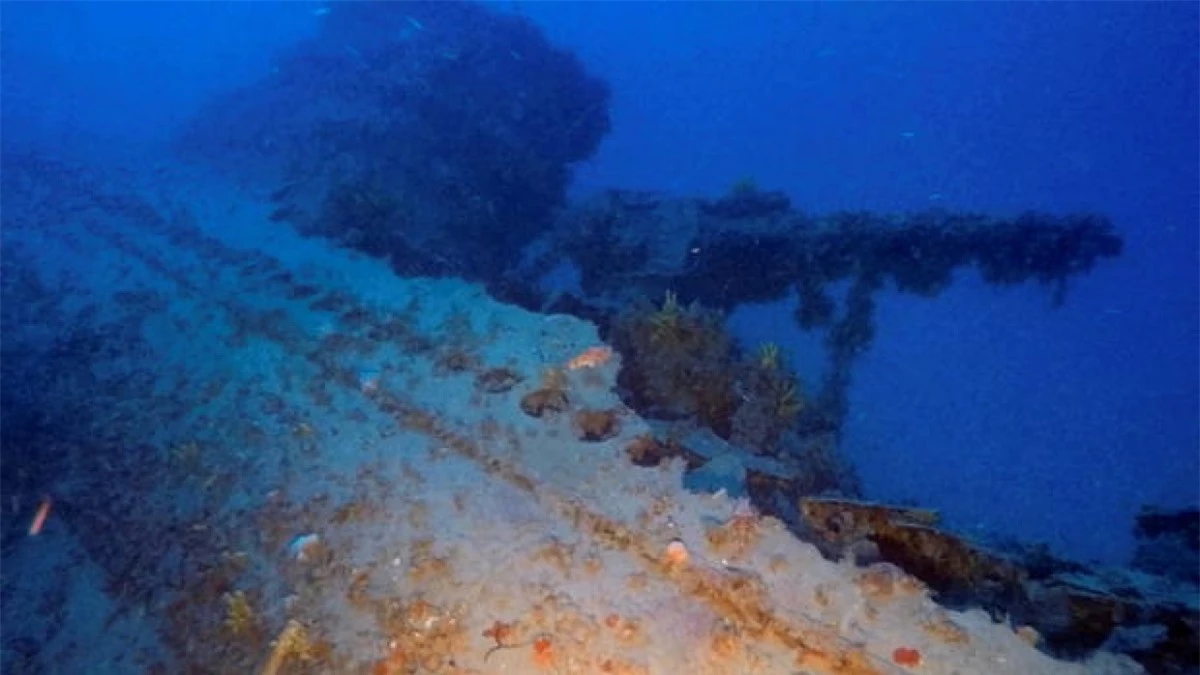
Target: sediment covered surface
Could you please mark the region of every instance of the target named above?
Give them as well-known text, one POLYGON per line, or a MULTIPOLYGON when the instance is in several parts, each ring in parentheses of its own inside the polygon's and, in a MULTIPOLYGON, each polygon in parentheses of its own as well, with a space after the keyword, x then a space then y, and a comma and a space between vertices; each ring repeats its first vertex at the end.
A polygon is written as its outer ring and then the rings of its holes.
POLYGON ((454 280, 398 279, 385 265, 265 225, 271 206, 191 178, 154 175, 155 190, 137 174, 92 173, 29 156, 5 162, 5 322, 22 330, 5 338, 5 377, 18 377, 42 421, 5 440, 5 672, 318 673, 1140 673, 1130 660, 1100 652, 1081 664, 1053 660, 1030 645, 1034 637, 979 613, 946 611, 898 567, 836 564, 742 502, 684 491, 682 458, 648 469, 630 462, 629 449, 650 429, 612 393, 622 357, 605 349, 592 325, 564 315, 540 315, 494 301, 478 287, 454 280), (45 494, 54 504, 41 534, 29 536, 13 523, 29 519, 45 494))

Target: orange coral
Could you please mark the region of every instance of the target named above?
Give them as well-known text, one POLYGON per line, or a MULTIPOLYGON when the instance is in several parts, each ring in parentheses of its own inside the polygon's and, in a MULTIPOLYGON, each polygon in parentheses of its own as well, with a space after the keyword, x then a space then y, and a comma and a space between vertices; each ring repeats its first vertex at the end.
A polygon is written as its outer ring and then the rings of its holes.
POLYGON ((587 349, 568 361, 567 366, 568 370, 577 370, 583 368, 592 368, 600 366, 610 361, 613 355, 613 350, 607 346, 596 346, 587 349))
POLYGON ((408 654, 404 650, 397 642, 391 642, 388 647, 389 650, 386 656, 375 663, 372 669, 372 675, 400 675, 407 672, 412 664, 408 654))
POLYGON ((916 649, 908 647, 898 647, 893 651, 892 658, 896 664, 907 667, 915 667, 920 665, 922 660, 920 652, 916 649))
POLYGON ((690 554, 686 546, 682 541, 675 539, 668 544, 664 552, 664 560, 668 566, 675 567, 680 567, 686 565, 690 559, 690 554))
POLYGON ((554 662, 554 657, 553 644, 549 637, 542 636, 535 639, 532 644, 533 656, 534 663, 538 666, 544 668, 553 666, 554 662))

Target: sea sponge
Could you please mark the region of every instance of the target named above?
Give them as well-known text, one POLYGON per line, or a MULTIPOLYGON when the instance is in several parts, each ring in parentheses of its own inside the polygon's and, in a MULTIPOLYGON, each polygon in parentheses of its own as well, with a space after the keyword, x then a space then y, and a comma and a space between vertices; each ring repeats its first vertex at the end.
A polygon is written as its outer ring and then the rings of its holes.
POLYGON ((576 412, 574 418, 574 425, 578 436, 580 440, 591 442, 600 442, 614 437, 620 433, 621 427, 619 411, 614 409, 600 410, 589 409, 576 412))
POLYGON ((549 369, 544 374, 540 388, 529 393, 522 397, 520 404, 523 411, 530 416, 543 417, 547 412, 554 413, 566 412, 569 405, 569 399, 566 392, 567 380, 565 373, 559 369, 549 369))
POLYGON ((626 447, 626 453, 632 463, 642 467, 654 467, 675 454, 665 445, 649 434, 643 434, 634 438, 626 447))

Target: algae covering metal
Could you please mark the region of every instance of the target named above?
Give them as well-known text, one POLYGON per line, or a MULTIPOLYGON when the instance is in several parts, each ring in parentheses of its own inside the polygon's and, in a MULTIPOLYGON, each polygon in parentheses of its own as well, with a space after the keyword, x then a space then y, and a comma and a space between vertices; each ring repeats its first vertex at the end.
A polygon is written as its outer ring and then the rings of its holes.
POLYGON ((12 672, 725 674, 1020 673, 1139 672, 1128 659, 1098 652, 1085 663, 1060 663, 1035 650, 1021 634, 979 612, 950 612, 932 602, 922 584, 889 565, 861 569, 828 561, 776 521, 721 495, 695 495, 682 490, 682 459, 644 469, 628 458, 651 430, 612 393, 621 358, 604 350, 592 325, 568 317, 539 315, 495 302, 476 287, 455 281, 395 278, 382 265, 264 226, 267 208, 198 180, 153 179, 171 198, 157 201, 135 174, 120 180, 33 158, 6 162, 5 263, 29 308, 28 331, 12 340, 40 364, 75 358, 69 382, 28 375, 55 429, 16 458, 50 474, 56 510, 38 536, 6 541, 5 612, 38 605, 49 624, 4 622, 12 672), (522 401, 539 390, 545 394, 535 416, 522 401))

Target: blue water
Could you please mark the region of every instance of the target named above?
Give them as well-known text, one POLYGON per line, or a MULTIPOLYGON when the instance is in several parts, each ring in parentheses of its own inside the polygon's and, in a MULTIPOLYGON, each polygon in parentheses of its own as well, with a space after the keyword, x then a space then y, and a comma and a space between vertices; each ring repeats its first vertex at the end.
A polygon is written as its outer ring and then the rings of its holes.
MULTIPOLYGON (((881 297, 878 338, 856 369, 845 445, 873 499, 917 502, 939 508, 960 528, 1043 540, 1069 556, 1120 563, 1130 553, 1132 516, 1141 505, 1196 505, 1200 469, 1197 257, 1200 205, 1197 3, 891 3, 887 4, 497 3, 498 10, 523 12, 612 86, 612 132, 576 174, 571 194, 582 196, 612 186, 714 196, 743 178, 788 193, 799 208, 818 213, 842 208, 893 211, 939 206, 1008 216, 1023 209, 1096 211, 1111 217, 1126 240, 1126 253, 1073 283, 1065 307, 1054 309, 1045 288, 989 288, 968 272, 935 301, 896 295, 881 297)), ((302 3, 6 3, 2 31, 4 136, 9 141, 93 161, 163 144, 211 96, 269 74, 275 51, 316 31, 320 5, 302 3)), ((811 349, 781 305, 740 308, 731 319, 746 344, 777 340, 804 365, 811 349)))

